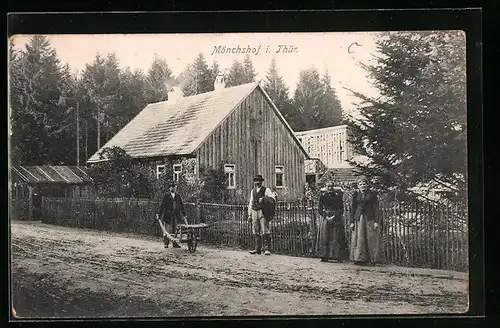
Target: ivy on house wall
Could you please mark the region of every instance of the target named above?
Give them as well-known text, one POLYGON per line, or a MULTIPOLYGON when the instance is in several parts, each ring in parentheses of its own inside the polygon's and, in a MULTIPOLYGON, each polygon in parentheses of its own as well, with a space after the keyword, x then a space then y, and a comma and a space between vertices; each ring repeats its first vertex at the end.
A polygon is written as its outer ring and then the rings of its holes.
POLYGON ((177 181, 177 191, 183 198, 184 202, 224 202, 228 200, 227 184, 222 164, 218 169, 200 167, 198 171, 196 158, 165 159, 157 162, 153 166, 145 163, 139 163, 131 157, 120 147, 104 148, 100 157, 108 161, 93 164, 89 170, 89 175, 94 179, 96 190, 96 196, 111 198, 148 198, 159 201, 169 189, 169 185, 174 179, 173 164, 181 164, 182 168, 177 181), (163 173, 157 176, 156 171, 156 165, 165 165, 163 173))

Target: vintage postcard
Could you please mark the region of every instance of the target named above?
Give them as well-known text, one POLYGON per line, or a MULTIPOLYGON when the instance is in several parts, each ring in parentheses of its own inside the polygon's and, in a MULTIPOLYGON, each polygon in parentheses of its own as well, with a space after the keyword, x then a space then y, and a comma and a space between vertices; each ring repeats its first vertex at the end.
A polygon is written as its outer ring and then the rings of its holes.
POLYGON ((466 66, 465 33, 453 30, 428 31, 291 33, 13 35, 9 40, 10 200, 11 299, 13 319, 62 318, 171 318, 175 317, 454 314, 467 312, 469 305, 466 66))

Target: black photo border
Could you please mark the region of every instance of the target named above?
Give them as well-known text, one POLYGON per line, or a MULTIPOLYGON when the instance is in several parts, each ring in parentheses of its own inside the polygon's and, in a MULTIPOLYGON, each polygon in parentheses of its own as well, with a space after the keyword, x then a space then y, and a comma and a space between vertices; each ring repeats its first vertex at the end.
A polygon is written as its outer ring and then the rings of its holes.
MULTIPOLYGON (((319 32, 342 32, 442 30, 463 30, 466 34, 467 61, 468 157, 469 212, 469 290, 470 302, 469 313, 462 315, 419 315, 375 316, 327 316, 301 317, 291 316, 275 317, 169 318, 159 319, 155 318, 140 320, 136 318, 84 319, 70 320, 94 326, 98 321, 109 326, 109 320, 121 322, 147 321, 158 324, 158 321, 184 322, 195 321, 202 319, 207 323, 220 324, 220 320, 237 320, 238 324, 248 321, 258 324, 255 320, 266 319, 271 320, 277 324, 288 324, 285 320, 294 318, 302 325, 305 318, 315 325, 332 318, 344 327, 355 317, 366 323, 372 319, 388 319, 403 323, 407 318, 422 319, 419 326, 429 320, 439 318, 444 322, 453 318, 482 318, 485 312, 484 206, 484 170, 482 74, 482 13, 480 9, 463 9, 364 10, 264 11, 172 12, 123 12, 107 13, 101 12, 61 13, 10 13, 7 17, 7 37, 17 34, 106 34, 147 33, 178 33, 319 32)), ((15 319, 9 318, 24 325, 32 322, 45 322, 51 327, 63 320, 15 319)), ((10 242, 8 233, 4 238, 6 242, 7 276, 10 276, 10 242)), ((385 326, 388 320, 382 320, 385 326)))

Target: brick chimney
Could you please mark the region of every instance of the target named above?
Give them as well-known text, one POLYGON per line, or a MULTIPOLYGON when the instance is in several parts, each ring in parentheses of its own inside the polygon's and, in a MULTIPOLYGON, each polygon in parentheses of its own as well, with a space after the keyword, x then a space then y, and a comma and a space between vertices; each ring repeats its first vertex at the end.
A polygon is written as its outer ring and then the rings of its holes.
POLYGON ((214 90, 217 91, 225 88, 225 77, 223 73, 219 73, 216 78, 214 84, 214 90))

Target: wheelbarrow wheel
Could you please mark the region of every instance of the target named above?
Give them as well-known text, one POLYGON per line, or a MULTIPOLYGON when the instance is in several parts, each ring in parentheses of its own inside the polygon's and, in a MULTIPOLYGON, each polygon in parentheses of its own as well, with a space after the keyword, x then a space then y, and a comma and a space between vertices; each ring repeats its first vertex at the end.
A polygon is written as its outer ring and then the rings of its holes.
POLYGON ((189 235, 189 241, 187 242, 188 250, 192 253, 196 251, 197 245, 197 240, 196 236, 192 231, 189 235))

